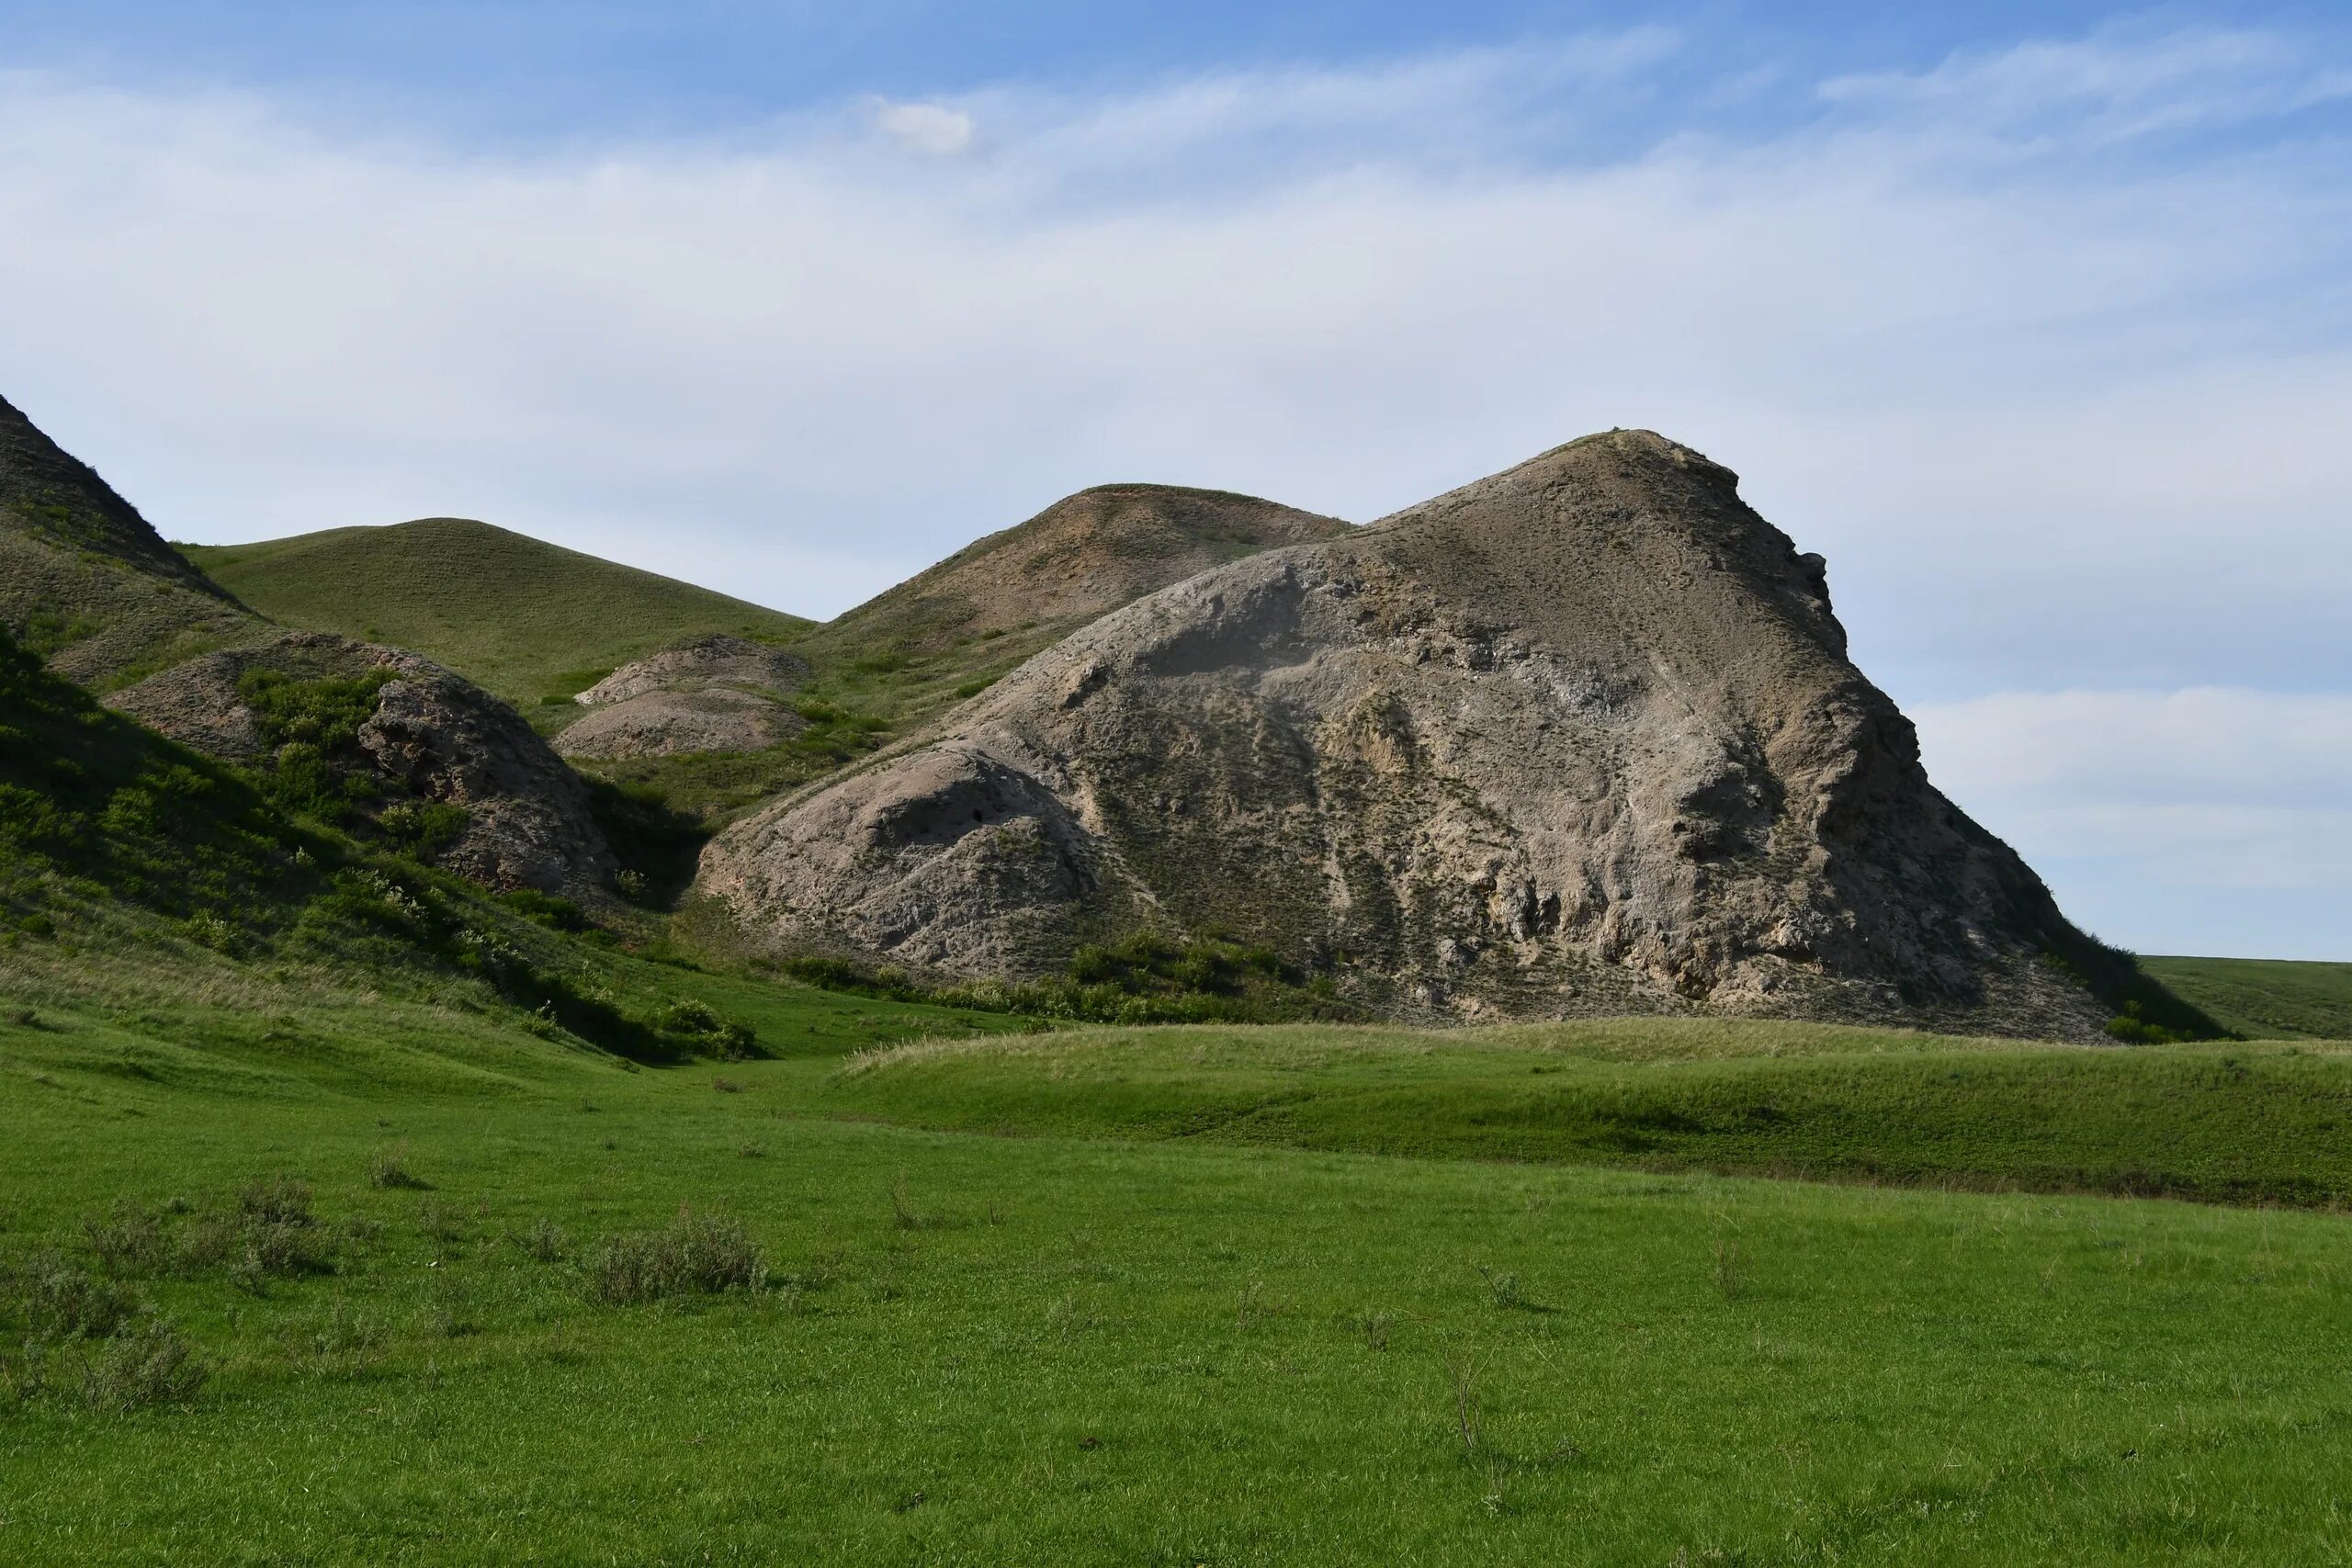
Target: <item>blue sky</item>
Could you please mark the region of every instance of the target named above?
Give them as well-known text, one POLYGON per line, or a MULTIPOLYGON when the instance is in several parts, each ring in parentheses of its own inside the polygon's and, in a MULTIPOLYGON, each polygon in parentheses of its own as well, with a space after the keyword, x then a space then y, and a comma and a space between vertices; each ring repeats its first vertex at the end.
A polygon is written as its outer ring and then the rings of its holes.
POLYGON ((1364 521, 1595 427, 1653 425, 1740 470, 1751 502, 1829 561, 1859 660, 1916 716, 1938 782, 2033 860, 2086 924, 2141 949, 2352 958, 2352 20, 2327 6, 1455 6, 29 5, 0 0, 0 387, 179 537, 225 541, 429 513, 469 513, 808 614, 828 615, 1080 485, 1133 477, 1239 488, 1364 521))

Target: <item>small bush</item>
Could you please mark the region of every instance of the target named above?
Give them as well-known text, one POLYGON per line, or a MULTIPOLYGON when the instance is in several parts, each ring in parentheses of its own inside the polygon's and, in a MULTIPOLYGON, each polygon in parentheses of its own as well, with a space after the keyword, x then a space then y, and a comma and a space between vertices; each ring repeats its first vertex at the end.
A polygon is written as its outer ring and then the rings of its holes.
POLYGON ((127 1201, 118 1201, 105 1216, 85 1216, 82 1222, 83 1234, 102 1268, 112 1275, 138 1275, 163 1271, 172 1258, 171 1240, 161 1214, 127 1201))
POLYGON ((583 1268, 583 1284, 589 1298, 604 1304, 627 1305, 692 1294, 713 1294, 738 1289, 756 1291, 764 1285, 768 1269, 762 1255, 739 1222, 682 1210, 677 1219, 662 1230, 620 1235, 603 1244, 588 1256, 583 1268))
POLYGON ((209 1375, 179 1331, 164 1319, 152 1318, 137 1331, 112 1339, 85 1363, 82 1386, 83 1400, 91 1409, 118 1414, 144 1406, 185 1403, 193 1398, 209 1375))
POLYGON ((534 922, 553 930, 575 933, 586 930, 592 923, 579 905, 570 899, 523 887, 500 895, 500 902, 534 922))
POLYGON ((689 998, 669 1004, 656 1017, 654 1026, 659 1033, 690 1050, 731 1060, 748 1059, 752 1054, 756 1040, 750 1027, 725 1019, 701 1000, 689 998))
POLYGON ((297 1179, 282 1176, 259 1179, 246 1186, 238 1196, 239 1213, 247 1222, 263 1225, 304 1228, 314 1226, 317 1223, 311 1209, 311 1193, 308 1185, 297 1179))
POLYGON ((406 801, 386 808, 377 819, 378 829, 389 841, 408 853, 429 857, 461 839, 470 819, 466 807, 450 802, 406 801))
POLYGON ((526 1256, 537 1262, 549 1263, 560 1261, 569 1249, 569 1237, 561 1227, 548 1218, 540 1217, 527 1233, 510 1234, 510 1238, 526 1256))
POLYGON ((408 1147, 404 1143, 376 1154, 370 1160, 368 1173, 370 1186, 385 1190, 427 1190, 430 1184, 413 1173, 408 1163, 408 1147))
POLYGON ((139 1309, 138 1298, 128 1287, 94 1277, 51 1254, 35 1258, 14 1282, 16 1314, 22 1318, 29 1339, 50 1343, 107 1338, 117 1333, 139 1309))
POLYGON ((1495 1269, 1480 1264, 1476 1269, 1488 1291, 1494 1305, 1506 1310, 1519 1309, 1526 1305, 1520 1277, 1515 1273, 1495 1269))

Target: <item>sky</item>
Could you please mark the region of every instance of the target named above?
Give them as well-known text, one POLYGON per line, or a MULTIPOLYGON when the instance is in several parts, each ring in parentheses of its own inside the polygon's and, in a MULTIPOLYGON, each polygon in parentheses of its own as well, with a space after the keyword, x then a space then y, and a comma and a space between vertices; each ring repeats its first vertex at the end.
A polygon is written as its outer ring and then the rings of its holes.
POLYGON ((145 4, 0 0, 0 391, 105 474, 171 538, 219 543, 433 514, 469 515, 805 615, 827 616, 1084 485, 1136 479, 1236 489, 1365 522, 1597 428, 1655 427, 1736 468, 1750 502, 1828 562, 1857 661, 1914 716, 1936 782, 2037 866, 2080 924, 2136 950, 2352 960, 2352 18, 2338 6, 1761 5, 928 4, 145 4))

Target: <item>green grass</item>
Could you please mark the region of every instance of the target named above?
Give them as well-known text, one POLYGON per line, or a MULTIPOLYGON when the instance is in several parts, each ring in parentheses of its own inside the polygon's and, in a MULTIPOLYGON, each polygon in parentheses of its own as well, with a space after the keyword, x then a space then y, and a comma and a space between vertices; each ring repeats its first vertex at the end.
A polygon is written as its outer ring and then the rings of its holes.
POLYGON ((182 547, 191 560, 254 608, 291 627, 332 632, 412 649, 432 658, 509 701, 527 716, 545 720, 548 697, 568 697, 621 664, 677 642, 720 631, 770 641, 794 637, 808 625, 797 617, 469 520, 429 519, 382 527, 348 527, 255 544, 182 547))
POLYGON ((1564 1163, 2052 1191, 2094 1191, 2335 1207, 2352 1198, 2352 1046, 2219 1044, 2082 1048, 1821 1025, 1639 1018, 1441 1034, 1407 1030, 1295 1026, 1080 1031, 1026 1040, 910 1044, 852 1065, 828 1090, 828 1105, 918 1125, 997 1134, 1201 1141, 1424 1157, 1564 1163))
POLYGON ((2145 957, 2140 966, 2181 997, 2201 1008, 2229 1030, 2249 1039, 2352 1038, 2352 964, 2186 957, 2145 957))
POLYGON ((723 1068, 639 1070, 468 1016, 396 1006, 214 1017, 186 1007, 0 1013, 0 1254, 106 1275, 92 1240, 153 1233, 118 1282, 174 1320, 209 1375, 190 1400, 116 1413, 88 1405, 74 1378, 0 1411, 7 1555, 27 1562, 652 1562, 2274 1563, 2337 1561, 2352 1545, 2337 1499, 2352 1445, 2341 1218, 2153 1202, 1839 1187, 1173 1141, 970 1137, 839 1118, 839 1053, 931 1023, 852 999, 774 989, 729 996, 776 1056, 723 1068), (305 1183, 311 1270, 269 1271, 196 1244, 251 1231, 254 1183, 266 1203, 305 1183), (648 1286, 728 1277, 729 1237, 756 1249, 758 1286, 608 1305, 648 1286), (686 1233, 716 1237, 666 1273, 663 1250, 686 1233))

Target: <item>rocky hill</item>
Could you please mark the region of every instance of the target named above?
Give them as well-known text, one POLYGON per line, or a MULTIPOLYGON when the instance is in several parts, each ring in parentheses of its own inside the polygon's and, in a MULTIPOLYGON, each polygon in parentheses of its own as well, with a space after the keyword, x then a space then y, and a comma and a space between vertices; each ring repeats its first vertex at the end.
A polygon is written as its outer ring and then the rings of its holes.
POLYGON ((616 860, 596 824, 587 786, 509 706, 426 659, 403 650, 315 633, 290 633, 264 645, 205 654, 114 694, 110 705, 192 749, 247 769, 285 803, 384 834, 485 886, 601 897, 615 880, 616 860))
MULTIPOLYGON (((1100 620, 1017 670, 926 737, 741 820, 706 851, 699 885, 757 936, 783 947, 850 951, 954 975, 1021 976, 1062 967, 1081 943, 1139 929, 1231 932, 1332 976, 1347 996, 1397 1015, 1527 1016, 1677 1010, 1942 1022, 1991 1032, 2093 1037, 2111 1012, 2123 963, 2071 928, 2030 869, 1928 784, 1908 721, 1849 661, 1818 556, 1806 556, 1739 499, 1735 475, 1684 446, 1641 431, 1585 438, 1365 528, 1215 568, 1100 620)), ((1014 611, 1010 595, 965 624, 995 624, 1014 611)))
POLYGON ((140 513, 89 467, 62 450, 14 406, 0 399, 0 619, 27 649, 45 656, 58 673, 101 690, 202 651, 266 633, 264 624, 165 542, 140 513))
POLYGON ((555 750, 570 758, 619 759, 760 750, 801 731, 806 721, 784 700, 807 682, 809 668, 798 655, 722 634, 697 639, 627 664, 572 699, 589 711, 554 737, 555 750))
POLYGON ((1154 484, 1113 484, 1076 492, 1020 525, 984 536, 954 555, 812 631, 796 645, 817 670, 819 690, 898 724, 938 711, 1086 623, 1155 591, 1216 566, 1272 548, 1338 536, 1351 526, 1340 520, 1234 493, 1154 484))

